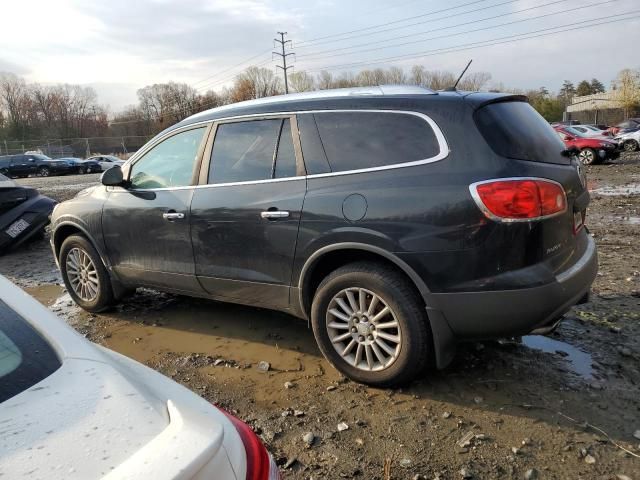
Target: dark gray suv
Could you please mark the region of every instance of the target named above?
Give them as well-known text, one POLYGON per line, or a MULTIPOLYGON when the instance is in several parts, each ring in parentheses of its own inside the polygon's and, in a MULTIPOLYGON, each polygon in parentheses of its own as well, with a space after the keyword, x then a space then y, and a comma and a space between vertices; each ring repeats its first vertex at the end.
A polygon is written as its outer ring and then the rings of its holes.
POLYGON ((435 92, 415 87, 390 86, 288 95, 230 105, 197 114, 160 133, 122 167, 105 171, 101 184, 56 207, 52 217, 52 248, 71 296, 81 307, 93 312, 104 310, 138 286, 285 311, 310 321, 319 346, 326 358, 347 376, 376 386, 407 382, 431 362, 441 369, 451 361, 457 341, 550 331, 571 306, 586 299, 597 270, 596 247, 583 224, 589 197, 579 165, 551 128, 522 97, 502 94, 435 92))

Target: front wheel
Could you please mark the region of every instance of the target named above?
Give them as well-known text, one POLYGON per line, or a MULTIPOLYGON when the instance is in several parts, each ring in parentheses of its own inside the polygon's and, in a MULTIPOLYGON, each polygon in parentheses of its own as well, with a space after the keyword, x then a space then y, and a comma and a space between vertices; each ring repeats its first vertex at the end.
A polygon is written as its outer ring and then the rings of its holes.
POLYGON ((356 381, 380 387, 386 387, 406 383, 424 370, 433 344, 425 309, 417 293, 407 278, 392 269, 370 262, 359 262, 349 264, 334 271, 323 280, 316 291, 312 305, 311 318, 315 338, 324 356, 343 374, 356 381))
POLYGON ((41 177, 47 177, 50 175, 50 171, 49 168, 45 167, 41 167, 38 172, 41 177))
POLYGON ((596 153, 593 149, 589 148, 585 148, 581 150, 579 154, 579 158, 580 162, 584 165, 591 165, 597 162, 597 157, 596 153))
POLYGON ((60 269, 67 290, 75 303, 85 310, 96 313, 105 310, 114 304, 114 296, 109 275, 98 253, 93 246, 84 236, 73 235, 65 239, 61 247, 59 258, 60 269))
POLYGON ((78 174, 82 174, 81 175, 86 173, 85 167, 79 167, 78 172, 78 174))
POLYGON ((625 141, 623 145, 623 149, 627 152, 633 152, 637 151, 640 147, 640 146, 636 140, 630 139, 626 141, 625 141))

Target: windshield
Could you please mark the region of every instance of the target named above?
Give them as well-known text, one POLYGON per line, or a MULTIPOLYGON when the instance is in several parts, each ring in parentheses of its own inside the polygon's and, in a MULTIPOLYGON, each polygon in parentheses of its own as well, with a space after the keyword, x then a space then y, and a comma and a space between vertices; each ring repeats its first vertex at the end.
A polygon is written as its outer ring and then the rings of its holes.
POLYGON ((565 148, 564 144, 558 137, 555 131, 529 103, 521 101, 504 101, 490 104, 478 109, 474 115, 478 128, 492 149, 499 155, 510 158, 546 162, 559 162, 562 158, 561 153, 565 148))
POLYGON ((60 361, 51 347, 27 322, 2 301, 0 301, 0 403, 28 389, 50 375, 61 366, 60 361))

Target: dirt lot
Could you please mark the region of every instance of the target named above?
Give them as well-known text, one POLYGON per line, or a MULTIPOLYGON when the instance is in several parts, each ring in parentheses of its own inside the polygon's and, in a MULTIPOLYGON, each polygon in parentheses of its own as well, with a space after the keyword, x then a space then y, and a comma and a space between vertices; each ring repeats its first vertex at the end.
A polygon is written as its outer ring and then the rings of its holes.
MULTIPOLYGON (((521 478, 562 479, 640 479, 640 431, 640 394, 640 154, 622 157, 615 164, 590 167, 588 172, 593 198, 586 222, 599 244, 600 270, 591 303, 572 310, 554 335, 462 345, 453 364, 444 371, 432 371, 406 389, 376 390, 344 379, 321 357, 307 324, 283 314, 142 290, 110 313, 92 316, 76 308, 64 291, 45 239, 0 258, 0 271, 52 309, 90 339, 156 368, 204 397, 223 406, 253 426, 268 445, 288 479, 384 478, 403 479, 521 478), (257 368, 260 361, 271 363, 267 373, 257 368)), ((96 175, 23 180, 59 200, 65 199, 97 179, 96 175)))

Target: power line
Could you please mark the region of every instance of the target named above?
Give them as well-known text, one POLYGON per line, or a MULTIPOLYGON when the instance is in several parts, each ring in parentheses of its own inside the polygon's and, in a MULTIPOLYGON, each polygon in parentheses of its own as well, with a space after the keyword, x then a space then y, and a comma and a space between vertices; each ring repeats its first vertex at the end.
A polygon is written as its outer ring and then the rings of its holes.
MULTIPOLYGON (((523 9, 469 21, 456 24, 410 34, 392 37, 382 40, 358 44, 347 47, 330 49, 299 55, 298 58, 306 58, 326 53, 330 53, 348 50, 360 47, 368 47, 379 44, 385 44, 391 40, 398 40, 408 38, 413 38, 427 34, 482 22, 513 15, 557 4, 564 3, 571 0, 557 0, 552 2, 523 9)), ((427 23, 434 21, 442 20, 442 18, 428 20, 425 22, 420 22, 420 24, 427 23)), ((396 30, 397 28, 391 29, 396 30)))
MULTIPOLYGON (((332 53, 324 55, 317 54, 307 55, 302 55, 299 57, 311 60, 323 58, 329 58, 349 54, 364 53, 372 51, 377 51, 381 49, 392 48, 421 43, 428 41, 468 34, 518 24, 567 13, 574 11, 615 2, 620 0, 607 0, 555 12, 552 12, 532 17, 480 28, 426 38, 419 40, 395 44, 391 44, 376 48, 369 48, 345 52, 346 53, 332 53)), ((488 18, 497 18, 532 9, 556 4, 568 1, 569 0, 559 0, 545 4, 520 11, 488 18)), ((422 34, 449 28, 478 23, 486 20, 485 18, 473 21, 424 32, 422 34)), ((337 49, 338 51, 350 50, 356 46, 337 49)), ((407 38, 405 36, 400 38, 407 38)))
MULTIPOLYGON (((481 41, 443 48, 403 55, 380 58, 367 61, 329 66, 307 70, 309 72, 364 66, 382 63, 395 60, 406 60, 431 56, 443 53, 449 53, 490 46, 511 43, 518 41, 578 30, 585 27, 573 27, 576 25, 580 25, 598 20, 613 18, 640 12, 640 9, 620 14, 577 22, 544 29, 481 41), (536 33, 551 30, 561 29, 565 27, 565 30, 540 34, 536 33), (513 38, 527 35, 532 35, 525 38, 515 39, 513 38), (487 45, 479 45, 485 43, 487 45)), ((589 27, 602 25, 640 18, 640 15, 615 20, 611 20, 604 22, 592 23, 589 27)))
MULTIPOLYGON (((419 18, 449 11, 475 4, 486 2, 487 0, 475 0, 454 7, 450 7, 443 9, 419 15, 417 15, 393 21, 353 30, 324 36, 302 41, 296 44, 296 48, 305 48, 309 44, 317 43, 321 40, 338 37, 351 34, 399 23, 419 18)), ((520 0, 513 0, 503 3, 513 3, 513 1, 522 1, 520 0)), ((470 12, 464 12, 459 14, 472 13, 470 12)), ((494 8, 492 6, 484 8, 494 8)), ((493 6, 498 6, 502 4, 498 4, 493 6)), ((335 42, 339 40, 331 40, 335 42)))
POLYGON ((291 40, 285 40, 284 38, 287 32, 277 32, 281 38, 279 39, 274 39, 275 42, 280 44, 281 48, 281 53, 277 52, 272 52, 272 54, 281 57, 283 64, 282 66, 276 64, 276 68, 280 68, 283 72, 285 89, 285 93, 289 94, 288 87, 288 76, 287 71, 293 66, 287 66, 287 57, 295 54, 293 52, 285 53, 285 49, 286 45, 291 43, 291 40))

